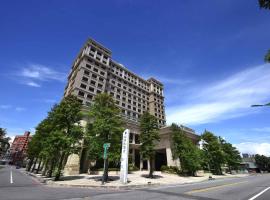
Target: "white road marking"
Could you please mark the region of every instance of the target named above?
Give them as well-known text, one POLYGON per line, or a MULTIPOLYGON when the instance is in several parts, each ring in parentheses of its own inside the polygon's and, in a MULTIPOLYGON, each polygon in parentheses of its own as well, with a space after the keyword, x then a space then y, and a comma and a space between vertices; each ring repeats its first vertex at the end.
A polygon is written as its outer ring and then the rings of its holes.
POLYGON ((270 187, 269 187, 265 189, 256 195, 250 198, 249 200, 254 200, 255 199, 264 193, 268 190, 270 189, 270 187))
POLYGON ((13 184, 13 179, 12 170, 12 166, 10 169, 10 184, 13 184))

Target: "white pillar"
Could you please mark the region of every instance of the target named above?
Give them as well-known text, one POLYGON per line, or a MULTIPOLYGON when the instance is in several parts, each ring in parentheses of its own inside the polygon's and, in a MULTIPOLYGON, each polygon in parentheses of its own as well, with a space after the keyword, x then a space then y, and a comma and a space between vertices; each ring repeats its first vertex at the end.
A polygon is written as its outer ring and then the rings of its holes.
POLYGON ((71 154, 68 158, 67 162, 64 169, 64 175, 78 175, 80 171, 80 158, 78 154, 71 154))
POLYGON ((178 158, 174 160, 172 154, 171 148, 166 148, 167 165, 168 166, 176 166, 180 168, 181 166, 181 164, 179 158, 178 158))

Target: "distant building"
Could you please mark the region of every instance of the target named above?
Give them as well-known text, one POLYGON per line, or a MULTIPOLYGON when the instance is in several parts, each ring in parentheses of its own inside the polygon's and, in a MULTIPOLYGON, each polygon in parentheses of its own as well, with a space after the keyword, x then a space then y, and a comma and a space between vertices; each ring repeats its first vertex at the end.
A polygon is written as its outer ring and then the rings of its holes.
POLYGON ((23 161, 26 156, 29 141, 32 139, 32 136, 30 136, 30 132, 28 131, 27 131, 23 134, 25 135, 17 135, 14 140, 11 146, 10 151, 11 158, 11 162, 16 165, 22 165, 23 161))
POLYGON ((247 170, 249 172, 259 172, 259 169, 256 164, 255 159, 255 155, 252 155, 245 153, 243 154, 242 155, 242 160, 241 165, 240 163, 242 169, 247 170))

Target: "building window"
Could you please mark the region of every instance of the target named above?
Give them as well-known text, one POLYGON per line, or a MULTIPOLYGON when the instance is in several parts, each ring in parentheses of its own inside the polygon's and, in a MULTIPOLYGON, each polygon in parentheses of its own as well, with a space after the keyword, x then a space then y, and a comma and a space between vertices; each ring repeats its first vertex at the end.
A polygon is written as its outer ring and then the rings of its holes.
POLYGON ((81 91, 80 92, 79 90, 78 95, 84 97, 84 95, 85 93, 81 91))
POLYGON ((103 86, 104 85, 98 84, 98 88, 102 88, 103 86))
POLYGON ((90 87, 89 86, 89 91, 94 92, 94 88, 90 87))
POLYGON ((100 71, 100 74, 103 76, 106 74, 102 71, 100 71))
POLYGON ((90 99, 94 98, 93 97, 92 95, 88 94, 87 93, 87 98, 90 99))
POLYGON ((84 77, 83 76, 82 81, 87 82, 88 82, 88 78, 84 77))
POLYGON ((84 71, 85 76, 86 75, 90 75, 90 72, 88 71, 84 71))
POLYGON ((85 84, 81 84, 80 87, 84 89, 86 89, 86 85, 85 84))
POLYGON ((90 83, 91 85, 95 85, 97 83, 95 81, 91 80, 90 83))

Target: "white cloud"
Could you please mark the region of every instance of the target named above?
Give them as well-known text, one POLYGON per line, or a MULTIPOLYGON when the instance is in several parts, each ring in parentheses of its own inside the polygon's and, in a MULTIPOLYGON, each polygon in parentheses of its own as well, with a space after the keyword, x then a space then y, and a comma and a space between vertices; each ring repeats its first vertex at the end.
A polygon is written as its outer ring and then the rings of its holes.
POLYGON ((0 109, 12 109, 19 112, 22 111, 26 110, 26 108, 17 106, 17 107, 10 105, 0 105, 0 109))
POLYGON ((64 73, 58 72, 55 70, 46 66, 38 64, 32 64, 25 68, 24 67, 21 74, 24 78, 25 77, 33 79, 45 81, 46 80, 51 80, 64 81, 66 77, 66 74, 64 73))
MULTIPOLYGON (((186 103, 185 105, 168 107, 167 112, 168 123, 176 122, 186 124, 193 125, 219 121, 221 120, 233 118, 256 112, 260 110, 249 107, 253 104, 264 103, 268 100, 270 100, 270 69, 269 65, 262 65, 249 68, 225 79, 204 87, 195 89, 191 92, 190 96, 185 99, 186 103)), ((175 101, 185 98, 186 97, 177 96, 179 97, 175 97, 175 101)))
POLYGON ((66 74, 61 72, 56 71, 56 70, 51 67, 46 66, 38 64, 29 64, 29 65, 23 68, 19 74, 16 74, 21 78, 20 82, 24 84, 33 87, 41 87, 41 82, 48 81, 58 81, 62 82, 65 81, 66 77, 66 74))
POLYGON ((20 107, 16 107, 15 110, 19 112, 27 110, 25 109, 27 108, 20 107))
POLYGON ((190 83, 194 81, 187 79, 179 77, 181 78, 170 78, 163 76, 157 75, 153 75, 143 74, 142 77, 147 80, 148 79, 151 77, 152 77, 157 80, 163 83, 164 84, 182 85, 185 85, 190 83))
POLYGON ((0 105, 0 109, 8 109, 12 107, 11 105, 0 105))
POLYGON ((258 154, 268 156, 270 156, 270 143, 263 143, 247 142, 243 142, 245 143, 234 144, 235 147, 242 153, 254 154, 258 154))
POLYGON ((269 132, 270 134, 270 127, 263 127, 261 128, 254 128, 253 130, 257 132, 269 132))
POLYGON ((32 81, 28 82, 25 84, 32 87, 41 87, 40 84, 38 84, 32 81))
POLYGON ((54 99, 45 99, 44 102, 47 103, 51 103, 49 104, 54 103, 58 102, 54 99))

